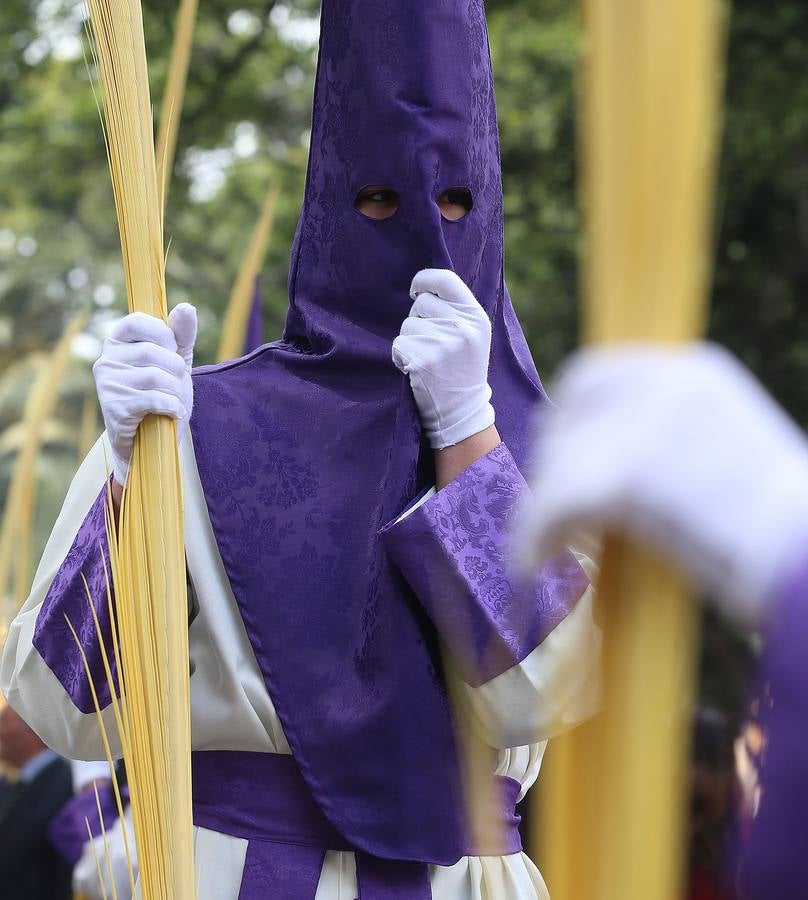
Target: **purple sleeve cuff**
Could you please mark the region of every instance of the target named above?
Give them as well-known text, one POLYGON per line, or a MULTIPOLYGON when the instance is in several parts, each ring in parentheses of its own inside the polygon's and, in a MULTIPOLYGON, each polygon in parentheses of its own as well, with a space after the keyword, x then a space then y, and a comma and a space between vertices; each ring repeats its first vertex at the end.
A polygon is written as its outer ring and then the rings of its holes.
POLYGON ((518 506, 529 490, 508 449, 501 443, 403 520, 389 524, 381 531, 385 546, 459 664, 464 679, 473 686, 481 685, 522 661, 571 612, 589 584, 586 576, 571 552, 561 554, 530 577, 523 578, 514 572, 509 560, 510 532, 518 506))
POLYGON ((100 641, 90 608, 90 598, 97 614, 117 693, 117 678, 107 591, 107 575, 111 576, 105 517, 107 489, 105 485, 84 520, 64 561, 58 571, 43 601, 35 626, 33 645, 58 679, 76 707, 84 714, 96 711, 80 651, 65 619, 65 614, 76 631, 87 658, 100 706, 104 710, 111 702, 111 692, 104 668, 100 641), (89 587, 89 597, 82 576, 89 587))
POLYGON ((760 725, 764 733, 765 747, 759 778, 760 805, 752 824, 749 841, 742 856, 740 877, 741 895, 745 900, 796 900, 808 897, 808 856, 805 851, 806 817, 808 813, 808 766, 805 761, 808 744, 808 654, 806 650, 806 625, 808 621, 808 554, 781 584, 774 605, 774 613, 762 662, 758 694, 761 699, 760 725))

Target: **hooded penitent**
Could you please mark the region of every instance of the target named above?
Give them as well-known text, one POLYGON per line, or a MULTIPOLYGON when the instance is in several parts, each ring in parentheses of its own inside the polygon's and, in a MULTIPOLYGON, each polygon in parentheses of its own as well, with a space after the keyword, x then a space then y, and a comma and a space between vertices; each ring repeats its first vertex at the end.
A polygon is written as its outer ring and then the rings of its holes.
MULTIPOLYGON (((499 431, 520 467, 525 464, 528 423, 544 395, 504 285, 502 197, 495 101, 482 0, 322 0, 322 32, 306 193, 290 263, 290 305, 283 339, 239 361, 196 372, 192 432, 199 470, 219 549, 258 660, 296 760, 318 804, 343 836, 363 850, 381 857, 451 864, 467 851, 456 752, 434 629, 382 546, 378 532, 433 482, 432 452, 424 445, 409 383, 391 362, 391 344, 410 308, 409 285, 416 272, 428 267, 453 269, 468 283, 494 323, 490 378, 499 431), (367 219, 353 208, 359 190, 373 184, 389 186, 401 196, 397 213, 385 222, 367 219), (455 224, 443 220, 436 200, 445 190, 469 189, 474 208, 455 224)), ((580 572, 566 580, 554 571, 542 590, 572 604, 583 590, 580 572)))

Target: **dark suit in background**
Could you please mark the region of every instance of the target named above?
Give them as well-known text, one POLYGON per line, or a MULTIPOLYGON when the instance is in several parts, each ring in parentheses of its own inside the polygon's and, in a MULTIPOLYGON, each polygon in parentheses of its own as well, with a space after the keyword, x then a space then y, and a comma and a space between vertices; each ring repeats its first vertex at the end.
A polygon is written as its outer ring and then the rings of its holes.
POLYGON ((13 789, 14 783, 8 779, 5 775, 0 775, 0 812, 4 809, 6 799, 10 791, 13 789))
POLYGON ((60 758, 54 758, 28 782, 19 782, 4 792, 0 800, 0 895, 3 900, 71 900, 71 868, 56 851, 47 838, 47 827, 53 817, 72 795, 72 780, 69 764, 60 758))

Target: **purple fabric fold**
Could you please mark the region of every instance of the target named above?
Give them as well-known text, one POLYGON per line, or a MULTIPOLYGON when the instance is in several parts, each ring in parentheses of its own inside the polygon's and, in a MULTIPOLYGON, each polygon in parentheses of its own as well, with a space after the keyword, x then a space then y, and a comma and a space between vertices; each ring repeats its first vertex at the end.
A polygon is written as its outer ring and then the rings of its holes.
POLYGON ((382 532, 384 544, 459 664, 464 678, 476 687, 521 662, 571 612, 588 585, 588 580, 571 552, 564 552, 533 575, 521 579, 510 562, 508 551, 514 518, 528 488, 507 447, 502 443, 405 518, 386 526, 382 532))
POLYGON ((339 833, 324 815, 312 796, 293 757, 289 755, 234 751, 200 751, 192 753, 193 805, 195 825, 249 840, 263 840, 335 850, 349 850, 353 847, 339 833))
MULTIPOLYGON (((238 900, 266 900, 269 896, 293 900, 314 900, 326 850, 355 851, 359 900, 430 900, 431 891, 427 861, 416 859, 385 859, 362 852, 341 836, 319 808, 292 755, 223 751, 206 751, 193 753, 194 825, 249 840, 238 900)), ((463 846, 466 855, 480 854, 489 855, 509 854, 521 851, 519 819, 514 810, 520 787, 517 781, 503 777, 496 780, 499 791, 498 809, 490 811, 491 831, 477 847, 463 846)))
POLYGON ((769 634, 762 664, 760 696, 768 699, 759 719, 765 738, 760 777, 760 805, 752 825, 750 837, 741 859, 740 896, 743 900, 802 900, 808 896, 808 856, 805 851, 806 811, 808 803, 808 654, 805 650, 808 621, 808 554, 805 559, 784 581, 778 593, 775 616, 769 634))
POLYGON ((268 900, 273 897, 282 900, 314 900, 325 854, 325 850, 314 847, 289 844, 280 845, 270 842, 252 840, 248 846, 238 900, 268 900))
POLYGON ((66 615, 76 632, 87 659, 93 683, 102 710, 111 703, 111 693, 102 658, 102 640, 108 656, 116 692, 117 678, 107 591, 107 574, 111 580, 109 548, 107 540, 105 513, 107 490, 106 484, 99 494, 81 525, 70 549, 46 594, 35 625, 33 645, 69 695, 73 703, 82 713, 89 714, 95 711, 90 685, 78 647, 65 619, 66 615), (96 612, 101 630, 100 640, 91 611, 90 602, 96 612))
POLYGON ((98 805, 95 794, 91 788, 71 798, 62 808, 48 826, 48 838, 56 849, 70 865, 75 865, 81 857, 83 848, 88 839, 87 823, 94 838, 100 836, 104 831, 108 832, 118 817, 118 811, 112 784, 103 784, 98 789, 98 805), (101 818, 97 811, 100 804, 101 818))
POLYGON ((432 896, 428 865, 424 864, 385 860, 359 852, 356 857, 357 886, 359 895, 358 900, 430 900, 432 896))

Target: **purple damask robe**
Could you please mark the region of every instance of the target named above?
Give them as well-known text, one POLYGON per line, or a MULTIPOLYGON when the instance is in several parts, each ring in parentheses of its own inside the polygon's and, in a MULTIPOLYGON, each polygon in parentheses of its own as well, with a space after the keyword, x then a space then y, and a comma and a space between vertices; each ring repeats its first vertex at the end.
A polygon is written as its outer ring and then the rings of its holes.
POLYGON ((495 104, 484 14, 480 0, 380 4, 374 0, 325 0, 306 193, 292 254, 289 310, 283 339, 244 359, 196 372, 192 430, 200 477, 223 562, 284 731, 307 784, 328 817, 345 837, 369 854, 446 864, 456 861, 467 848, 453 730, 431 614, 421 568, 431 571, 435 597, 448 592, 436 582, 452 577, 451 591, 469 622, 454 645, 476 648, 462 659, 472 680, 483 681, 525 656, 577 602, 587 582, 570 555, 547 567, 527 589, 508 579, 502 551, 507 510, 491 502, 495 485, 515 484, 509 502, 524 488, 529 424, 535 406, 546 400, 504 284, 502 196, 495 104), (409 381, 391 365, 391 345, 411 304, 408 289, 414 273, 426 267, 454 269, 469 284, 492 321, 491 383, 497 424, 507 448, 490 455, 473 491, 453 485, 413 515, 425 520, 431 508, 447 501, 469 512, 454 518, 454 542, 423 525, 416 573, 385 528, 434 481, 431 451, 424 446, 409 381), (401 196, 397 214, 383 222, 366 219, 353 208, 356 195, 368 184, 388 184, 401 196), (491 571, 481 586, 469 572, 455 576, 457 548, 477 540, 491 571), (460 222, 444 222, 436 199, 447 189, 469 189, 474 207, 460 222))

